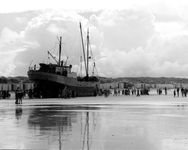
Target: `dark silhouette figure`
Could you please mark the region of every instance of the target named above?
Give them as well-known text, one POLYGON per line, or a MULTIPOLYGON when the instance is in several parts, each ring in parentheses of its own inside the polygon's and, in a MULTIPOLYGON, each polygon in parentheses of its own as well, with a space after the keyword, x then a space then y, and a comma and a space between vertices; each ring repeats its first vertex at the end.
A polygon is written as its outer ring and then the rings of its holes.
POLYGON ((165 86, 165 95, 167 95, 167 88, 165 86))
POLYGON ((182 98, 184 95, 184 88, 182 86, 181 90, 182 98))
POLYGON ((15 100, 16 98, 15 104, 22 104, 23 93, 21 89, 18 87, 15 93, 15 100))
POLYGON ((174 97, 176 97, 176 90, 174 88, 174 92, 172 93, 174 93, 174 97))
POLYGON ((177 89, 177 97, 179 97, 179 86, 177 89))
POLYGON ((137 91, 137 96, 140 96, 140 92, 138 88, 137 91))

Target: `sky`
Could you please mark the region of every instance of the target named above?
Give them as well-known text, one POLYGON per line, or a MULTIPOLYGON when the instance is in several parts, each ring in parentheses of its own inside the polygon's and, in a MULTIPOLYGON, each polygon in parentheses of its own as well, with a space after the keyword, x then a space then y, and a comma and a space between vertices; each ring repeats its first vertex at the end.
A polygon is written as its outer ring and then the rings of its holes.
MULTIPOLYGON (((84 66, 81 67, 80 58, 82 50, 79 27, 79 22, 82 22, 83 35, 84 43, 86 40, 87 31, 89 28, 90 38, 90 49, 96 65, 95 73, 100 76, 111 77, 188 77, 188 3, 184 0, 130 0, 113 0, 109 1, 101 0, 71 0, 67 1, 57 0, 50 0, 46 1, 38 0, 6 0, 1 3, 0 8, 0 76, 27 76, 28 67, 36 64, 38 68, 40 63, 54 63, 53 59, 48 56, 47 50, 58 59, 58 38, 62 35, 63 43, 62 59, 73 66, 72 71, 79 73, 84 66)), ((90 59, 90 75, 93 69, 93 61, 90 59)))

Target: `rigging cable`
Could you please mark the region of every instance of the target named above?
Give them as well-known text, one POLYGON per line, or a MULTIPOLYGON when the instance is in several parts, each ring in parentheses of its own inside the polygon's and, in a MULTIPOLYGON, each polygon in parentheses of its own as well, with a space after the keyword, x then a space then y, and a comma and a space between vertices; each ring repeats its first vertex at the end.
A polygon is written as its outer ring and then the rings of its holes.
POLYGON ((82 56, 80 56, 80 63, 81 61, 80 66, 80 77, 82 77, 82 56))
MULTIPOLYGON (((54 47, 52 53, 56 55, 54 56, 58 56, 58 52, 56 51, 55 50, 57 46, 59 43, 55 42, 54 47)), ((59 42, 59 38, 57 36, 57 38, 59 42)), ((55 39, 55 41, 56 41, 56 40, 55 39)), ((51 50, 52 50, 52 49, 51 48, 51 50)), ((50 51, 50 50, 49 49, 49 51, 50 51)))
MULTIPOLYGON (((49 51, 53 50, 53 54, 55 50, 58 43, 55 43, 53 48, 52 48, 49 50, 47 51, 49 51)), ((48 60, 49 62, 47 63, 50 63, 50 60, 49 53, 46 55, 48 56, 48 60)))
POLYGON ((66 51, 66 43, 62 43, 62 46, 64 50, 65 56, 67 59, 65 61, 65 66, 67 64, 68 58, 66 51))
POLYGON ((91 46, 90 44, 90 50, 91 52, 90 52, 93 59, 94 64, 93 67, 93 73, 92 73, 94 76, 94 68, 96 70, 97 76, 99 76, 98 73, 96 66, 95 60, 92 52, 91 46))
POLYGON ((69 52, 67 58, 68 59, 70 55, 70 54, 72 51, 74 43, 78 34, 78 30, 77 32, 74 39, 69 52))

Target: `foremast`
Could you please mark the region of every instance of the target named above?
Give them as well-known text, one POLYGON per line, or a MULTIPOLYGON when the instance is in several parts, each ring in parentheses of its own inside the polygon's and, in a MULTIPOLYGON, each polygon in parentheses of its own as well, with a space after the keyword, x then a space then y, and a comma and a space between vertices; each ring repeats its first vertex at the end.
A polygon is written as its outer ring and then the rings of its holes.
POLYGON ((60 37, 59 44, 59 61, 58 65, 61 66, 61 49, 62 41, 62 37, 60 37))
POLYGON ((59 60, 58 60, 48 51, 47 51, 50 56, 54 59, 57 64, 57 65, 61 66, 61 49, 62 41, 62 37, 60 37, 60 40, 58 37, 59 43, 59 60))

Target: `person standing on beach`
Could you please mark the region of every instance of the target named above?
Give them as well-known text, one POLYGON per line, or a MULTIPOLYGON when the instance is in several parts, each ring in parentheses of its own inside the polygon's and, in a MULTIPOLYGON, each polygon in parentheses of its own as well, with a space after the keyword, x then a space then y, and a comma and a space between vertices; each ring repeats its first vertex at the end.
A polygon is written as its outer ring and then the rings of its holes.
POLYGON ((181 90, 182 98, 184 95, 184 88, 182 86, 181 90))
POLYGON ((188 91, 186 87, 184 90, 184 94, 186 98, 187 97, 187 93, 188 91))
POLYGON ((165 95, 167 95, 167 88, 165 86, 165 95))
POLYGON ((61 97, 61 93, 62 93, 61 89, 59 89, 58 94, 58 99, 62 98, 61 97))
POLYGON ((62 93, 61 97, 66 99, 67 97, 67 87, 64 87, 63 91, 62 89, 62 93))
POLYGON ((174 88, 174 92, 172 93, 174 93, 174 97, 176 97, 176 90, 174 88))
POLYGON ((19 100, 19 104, 22 104, 23 94, 23 92, 20 88, 18 98, 19 100))
POLYGON ((137 91, 137 96, 140 96, 140 93, 138 88, 137 91))
POLYGON ((18 99, 19 87, 18 87, 15 92, 15 100, 16 98, 15 104, 18 104, 18 99))
POLYGON ((177 89, 177 97, 179 97, 179 86, 177 89))
POLYGON ((21 89, 18 87, 15 93, 15 100, 16 98, 15 104, 22 104, 23 93, 21 89))

